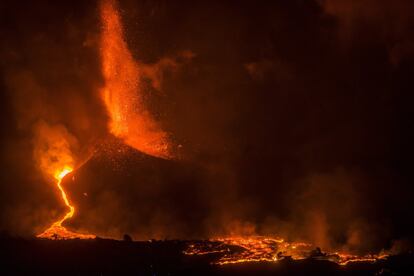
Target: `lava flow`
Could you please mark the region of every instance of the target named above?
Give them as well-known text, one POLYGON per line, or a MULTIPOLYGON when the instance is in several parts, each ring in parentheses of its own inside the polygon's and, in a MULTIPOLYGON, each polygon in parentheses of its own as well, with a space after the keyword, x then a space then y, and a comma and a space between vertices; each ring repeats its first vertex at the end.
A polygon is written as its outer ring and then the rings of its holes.
POLYGON ((84 239, 91 239, 96 237, 90 234, 81 234, 73 232, 69 230, 62 226, 63 222, 72 217, 73 217, 75 210, 74 206, 71 205, 67 196, 61 184, 64 177, 69 173, 73 171, 73 168, 69 166, 65 166, 64 168, 55 172, 54 177, 57 182, 57 186, 61 193, 62 198, 65 204, 70 210, 60 219, 55 222, 47 229, 42 233, 36 236, 39 238, 58 239, 73 239, 77 238, 84 239))
POLYGON ((383 253, 376 255, 363 255, 361 256, 338 252, 331 253, 327 252, 322 252, 319 248, 315 248, 312 244, 301 242, 288 242, 281 238, 257 236, 239 237, 221 238, 213 239, 208 241, 192 242, 184 252, 187 255, 199 255, 216 254, 219 258, 212 263, 220 265, 240 263, 251 262, 274 262, 285 259, 301 260, 309 258, 319 260, 325 260, 334 262, 340 265, 345 265, 352 262, 374 262, 381 259, 385 259, 388 255, 383 253))

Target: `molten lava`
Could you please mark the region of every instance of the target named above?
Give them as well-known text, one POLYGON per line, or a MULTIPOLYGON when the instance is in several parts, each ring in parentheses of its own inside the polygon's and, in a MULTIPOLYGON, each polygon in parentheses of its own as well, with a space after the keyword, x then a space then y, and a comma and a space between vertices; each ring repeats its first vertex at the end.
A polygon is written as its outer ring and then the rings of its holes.
POLYGON ((310 258, 314 259, 331 261, 343 265, 353 262, 374 262, 389 256, 383 253, 376 255, 365 255, 361 256, 337 252, 332 253, 322 252, 318 247, 316 250, 312 244, 300 242, 288 242, 280 238, 256 236, 250 236, 248 237, 233 237, 213 239, 207 242, 203 241, 191 243, 183 253, 187 255, 197 255, 216 254, 220 258, 214 264, 222 265, 249 262, 273 262, 288 258, 295 260, 310 258))
POLYGON ((122 139, 127 144, 147 154, 158 157, 165 158, 171 158, 167 134, 163 131, 147 109, 145 105, 142 86, 140 86, 140 82, 141 72, 139 64, 135 61, 129 49, 124 37, 124 32, 119 14, 114 0, 104 0, 101 5, 101 13, 102 29, 100 47, 102 66, 102 70, 105 84, 101 92, 102 98, 110 117, 109 128, 112 134, 122 139))
POLYGON ((55 172, 54 177, 56 180, 57 186, 61 193, 62 198, 65 204, 70 210, 60 219, 55 222, 47 229, 42 233, 36 236, 40 238, 57 239, 72 239, 76 238, 85 239, 91 239, 96 237, 94 235, 86 234, 81 234, 73 232, 68 230, 62 225, 64 221, 74 216, 75 209, 70 203, 66 194, 61 184, 64 177, 74 169, 69 166, 64 166, 64 168, 55 172))

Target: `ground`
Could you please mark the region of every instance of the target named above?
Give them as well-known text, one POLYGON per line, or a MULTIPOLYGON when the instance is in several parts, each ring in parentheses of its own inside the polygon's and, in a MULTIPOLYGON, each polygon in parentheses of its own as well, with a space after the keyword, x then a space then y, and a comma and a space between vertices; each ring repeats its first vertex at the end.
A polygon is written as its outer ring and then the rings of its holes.
POLYGON ((360 263, 341 266, 331 262, 309 259, 297 261, 287 260, 271 263, 250 263, 227 265, 214 265, 210 263, 219 257, 213 254, 201 256, 187 256, 181 252, 188 246, 188 241, 146 241, 142 242, 120 241, 105 239, 83 240, 48 240, 13 238, 8 237, 0 239, 0 255, 1 259, 0 274, 5 275, 139 275, 414 275, 414 255, 409 253, 390 257, 386 260, 381 260, 375 263, 360 263))

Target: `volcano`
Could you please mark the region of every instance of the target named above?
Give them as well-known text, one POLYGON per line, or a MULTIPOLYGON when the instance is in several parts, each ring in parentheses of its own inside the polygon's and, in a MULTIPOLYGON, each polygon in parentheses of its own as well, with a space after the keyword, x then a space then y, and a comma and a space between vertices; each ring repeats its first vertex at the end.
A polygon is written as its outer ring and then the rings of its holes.
POLYGON ((414 214, 412 201, 414 194, 412 159, 414 155, 413 101, 414 49, 414 2, 403 0, 389 1, 367 0, 227 1, 166 1, 162 0, 26 1, 3 0, 0 6, 0 274, 48 275, 316 275, 413 275, 414 214))
MULTIPOLYGON (((283 238, 252 236, 228 236, 224 238, 208 239, 211 235, 205 232, 210 206, 204 196, 208 173, 200 167, 184 161, 171 160, 150 156, 127 145, 117 138, 110 136, 96 147, 91 158, 71 174, 65 174, 61 184, 78 212, 68 220, 67 227, 78 229, 77 232, 94 233, 99 237, 128 237, 127 241, 132 237, 140 240, 151 239, 181 239, 180 244, 186 245, 180 253, 189 256, 219 256, 214 264, 219 265, 254 262, 274 262, 287 259, 300 260, 312 258, 333 262, 342 265, 356 262, 373 263, 389 257, 389 253, 385 252, 378 254, 354 255, 344 252, 323 252, 315 245, 302 242, 287 242, 283 238)), ((93 235, 76 236, 72 237, 58 237, 62 239, 72 238, 93 239, 93 235)))
POLYGON ((145 239, 167 237, 182 238, 187 237, 194 238, 203 236, 203 223, 207 215, 208 207, 204 195, 205 191, 203 185, 205 172, 199 167, 184 161, 167 160, 151 156, 141 152, 125 144, 119 139, 112 137, 101 143, 96 149, 91 158, 72 174, 65 178, 62 184, 70 195, 78 211, 69 226, 77 228, 81 227, 92 233, 105 237, 122 237, 123 234, 127 233, 138 239, 145 239))

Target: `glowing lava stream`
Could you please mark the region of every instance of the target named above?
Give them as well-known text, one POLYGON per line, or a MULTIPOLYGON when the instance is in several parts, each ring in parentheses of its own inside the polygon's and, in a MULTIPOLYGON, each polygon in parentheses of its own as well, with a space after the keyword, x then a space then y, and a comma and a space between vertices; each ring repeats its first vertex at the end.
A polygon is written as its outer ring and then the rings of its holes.
POLYGON ((283 239, 276 237, 250 236, 245 237, 235 237, 219 238, 208 241, 191 242, 188 247, 183 253, 187 255, 199 255, 216 254, 219 258, 213 264, 221 265, 242 263, 251 262, 274 262, 285 259, 291 259, 296 260, 307 259, 324 260, 334 262, 340 265, 346 265, 350 263, 361 262, 374 262, 380 260, 385 259, 389 256, 385 251, 379 254, 355 255, 342 252, 323 252, 319 249, 315 249, 315 246, 309 243, 297 242, 288 242, 283 239))
POLYGON ((73 168, 65 165, 63 169, 55 172, 54 177, 57 182, 57 186, 61 193, 62 198, 65 204, 70 210, 65 214, 63 218, 60 219, 55 222, 47 229, 42 233, 36 236, 39 238, 58 239, 73 239, 77 238, 84 239, 90 239, 95 238, 95 235, 87 234, 81 234, 73 232, 68 230, 63 226, 62 227, 63 222, 72 217, 73 217, 75 210, 74 206, 71 205, 66 194, 66 193, 61 185, 63 178, 69 173, 73 171, 73 168))

